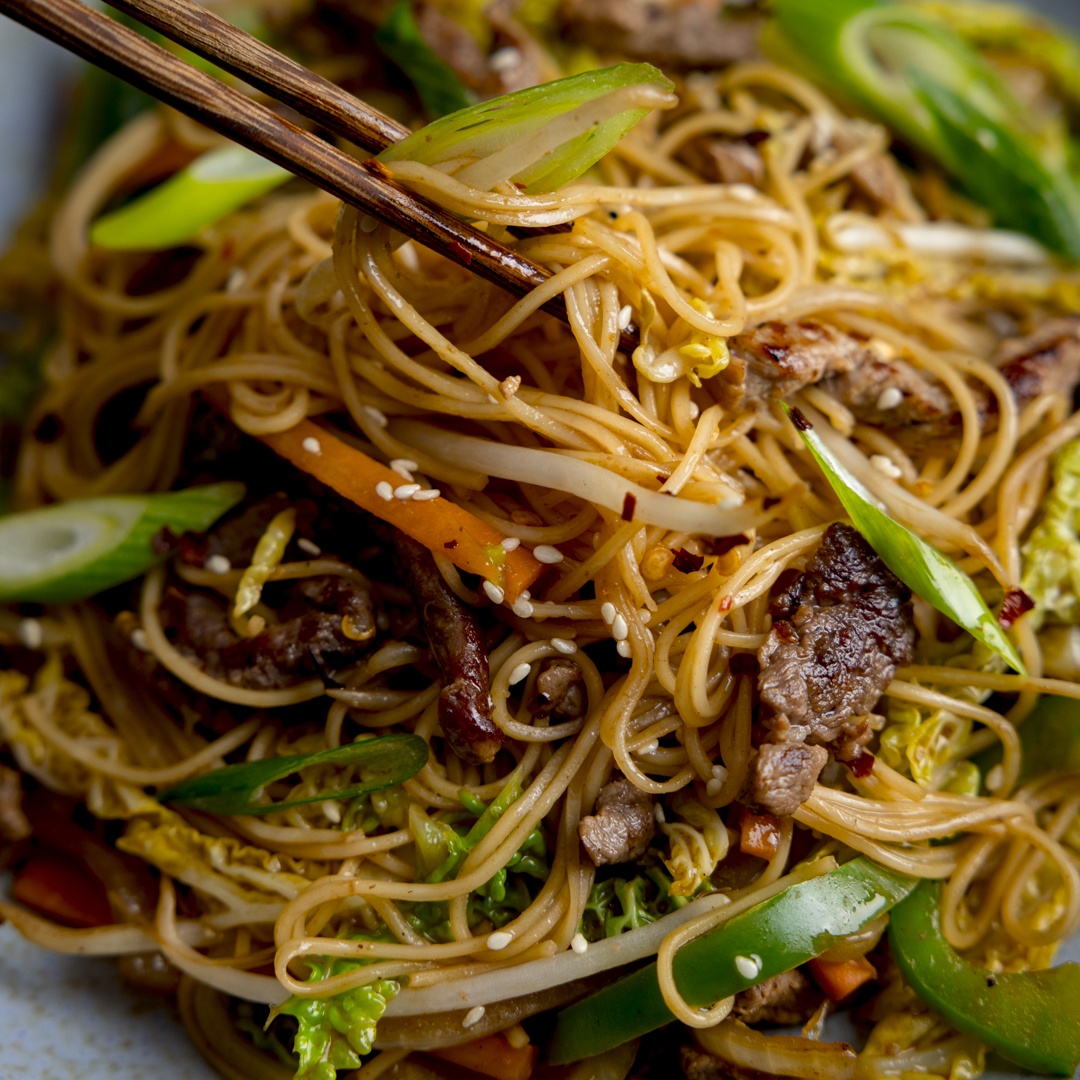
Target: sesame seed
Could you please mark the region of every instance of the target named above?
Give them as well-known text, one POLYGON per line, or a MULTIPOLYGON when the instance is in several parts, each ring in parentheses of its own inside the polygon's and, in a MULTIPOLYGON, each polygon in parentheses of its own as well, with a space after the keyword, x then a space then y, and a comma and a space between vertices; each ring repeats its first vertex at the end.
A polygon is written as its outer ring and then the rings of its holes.
POLYGON ((414 483, 408 483, 397 487, 393 490, 393 494, 396 499, 403 501, 408 501, 417 493, 422 490, 421 485, 414 483))
POLYGON ((225 287, 225 292, 230 294, 235 292, 242 288, 246 280, 246 273, 244 269, 239 267, 235 267, 228 276, 225 287))
POLYGON ((985 782, 987 789, 992 792, 1000 790, 1004 784, 1005 778, 1004 770, 1001 764, 997 764, 987 774, 985 782))
POLYGON ((394 497, 394 489, 388 481, 379 481, 376 486, 376 494, 385 501, 392 501, 394 497))
POLYGON ((497 73, 506 73, 517 67, 522 61, 522 54, 520 50, 512 46, 506 46, 498 49, 488 57, 487 64, 490 71, 497 73))
POLYGON ((463 1028, 468 1029, 476 1025, 483 1017, 486 1011, 484 1006, 476 1006, 470 1010, 465 1016, 462 1021, 463 1028))
POLYGON ((146 631, 141 627, 137 627, 130 633, 130 640, 133 646, 140 651, 145 652, 150 652, 150 647, 146 631))
POLYGON ((727 780, 729 773, 728 769, 721 765, 714 765, 712 768, 712 774, 713 778, 722 782, 727 780))
POLYGON ((628 626, 624 617, 617 613, 611 625, 612 634, 616 641, 626 640, 628 636, 628 626))
POLYGON ((368 405, 363 407, 365 414, 377 425, 384 428, 388 423, 386 415, 381 410, 374 406, 368 405))
POLYGON ((666 817, 663 806, 659 801, 654 803, 653 810, 653 815, 657 824, 664 824, 666 821, 666 817))
POLYGON ((524 596, 519 596, 512 606, 512 611, 521 618, 528 618, 532 617, 534 610, 532 603, 524 596))
POLYGON ((515 550, 519 547, 521 542, 519 538, 513 537, 506 537, 501 541, 501 545, 506 552, 511 552, 515 550))
POLYGON ((902 403, 904 396, 902 391, 898 387, 892 386, 882 391, 877 400, 876 405, 879 410, 886 411, 896 408, 902 403))
POLYGON ((492 602, 496 604, 502 604, 505 595, 504 590, 490 581, 486 580, 483 583, 483 589, 485 593, 492 602))
POLYGON ((268 860, 265 865, 266 870, 272 873, 280 872, 281 868, 281 863, 279 858, 275 855, 268 860))
POLYGON ((509 685, 515 685, 527 678, 531 671, 531 664, 522 662, 513 669, 508 680, 509 685))
POLYGON ((539 562, 550 565, 562 562, 564 558, 563 554, 554 547, 549 545, 538 545, 533 551, 533 555, 539 562))
POLYGON ((297 542, 298 547, 307 554, 317 557, 321 555, 322 551, 320 547, 312 541, 306 538, 300 538, 297 542))
POLYGON ((488 948, 493 951, 500 951, 508 946, 513 941, 513 934, 505 931, 499 931, 489 935, 487 939, 488 948))
POLYGON ((331 298, 331 309, 338 309, 344 306, 346 302, 344 292, 339 289, 334 292, 331 298))
POLYGON ((691 420, 696 420, 700 415, 700 406, 695 402, 691 401, 689 405, 689 416, 691 420))
POLYGON ((335 800, 327 799, 320 805, 324 816, 327 820, 334 824, 340 823, 342 817, 340 808, 335 800))
POLYGON ((361 220, 360 225, 361 231, 367 234, 373 233, 378 226, 378 220, 369 215, 365 215, 361 220))
POLYGON ((746 979, 755 979, 760 973, 762 966, 761 958, 755 954, 748 957, 740 955, 735 957, 735 965, 740 975, 746 979))
POLYGON ((588 948, 588 942, 582 933, 578 932, 574 936, 571 941, 571 947, 574 952, 580 955, 584 954, 588 948))
POLYGON ((571 655, 577 651, 577 645, 572 641, 561 638, 553 638, 549 640, 551 645, 556 651, 566 655, 571 655))
POLYGON ((394 459, 389 462, 389 467, 400 476, 408 482, 413 482, 412 472, 418 469, 418 464, 410 459, 400 459, 394 459))
POLYGON ((713 797, 719 794, 723 786, 723 781, 716 779, 710 779, 706 785, 706 793, 708 797, 713 797))
POLYGON ((617 613, 615 606, 610 602, 605 602, 601 607, 601 615, 605 623, 610 626, 615 620, 617 613))
POLYGON ((629 304, 622 307, 618 313, 617 324, 619 330, 625 330, 629 325, 632 319, 633 311, 629 304))
POLYGON ((721 500, 718 504, 718 508, 725 511, 735 509, 742 505, 743 501, 740 496, 734 495, 721 500))
POLYGON ((870 461, 871 465, 879 472, 892 479, 899 479, 902 475, 902 471, 891 459, 884 455, 879 454, 871 456, 870 461))
POLYGON ((18 628, 18 638, 27 648, 36 650, 41 646, 44 636, 42 626, 38 620, 31 618, 26 618, 21 621, 18 628))
POLYGON ((438 498, 441 494, 440 489, 432 488, 421 490, 413 494, 412 501, 429 501, 438 498))
POLYGON ((619 656, 630 659, 631 653, 630 643, 626 640, 621 640, 616 642, 616 650, 619 656))
POLYGON ((317 456, 321 455, 321 445, 318 439, 309 436, 302 440, 302 448, 309 453, 317 456))
POLYGON ((232 568, 231 562, 226 556, 219 554, 214 554, 205 560, 204 567, 213 574, 222 575, 228 574, 232 568))

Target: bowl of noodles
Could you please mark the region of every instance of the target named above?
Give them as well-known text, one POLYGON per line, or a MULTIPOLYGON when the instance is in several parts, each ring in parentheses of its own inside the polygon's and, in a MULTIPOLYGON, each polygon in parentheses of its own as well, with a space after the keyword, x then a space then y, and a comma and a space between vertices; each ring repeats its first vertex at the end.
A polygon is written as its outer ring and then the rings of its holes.
MULTIPOLYGON (((108 961, 128 984, 174 1002, 192 1046, 218 1075, 245 1080, 810 1077, 979 1076, 987 1067, 1071 1077, 1080 1063, 1074 933, 1080 913, 1080 184, 1074 174, 1080 52, 1065 34, 1014 7, 956 3, 719 5, 566 0, 563 4, 223 4, 219 10, 413 129, 373 166, 543 265, 549 281, 519 300, 437 253, 95 72, 81 81, 48 195, 0 262, 3 513, 0 517, 0 836, 9 885, 0 910, 35 976, 11 978, 11 1004, 37 1041, 36 1002, 108 961), (565 322, 542 306, 561 296, 565 322)), ((164 1051, 179 1075, 205 1073, 161 1012, 150 1022, 95 1000, 94 1023, 134 1039, 143 1071, 164 1051)), ((73 1076, 105 1075, 127 1052, 107 1049, 62 1066, 73 1076)))

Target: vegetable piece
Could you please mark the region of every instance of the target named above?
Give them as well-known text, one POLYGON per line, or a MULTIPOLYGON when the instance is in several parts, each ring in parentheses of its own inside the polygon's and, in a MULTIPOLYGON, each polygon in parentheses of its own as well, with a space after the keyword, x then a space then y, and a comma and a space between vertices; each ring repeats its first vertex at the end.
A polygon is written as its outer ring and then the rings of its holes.
MULTIPOLYGON (((1047 695, 1041 698, 1017 730, 1021 742, 1022 762, 1016 786, 1021 787, 1039 777, 1080 771, 1080 701, 1071 698, 1047 695)), ((1003 759, 1001 745, 995 745, 976 755, 974 761, 984 777, 1003 759)))
POLYGON ((872 0, 840 0, 824 5, 815 0, 776 0, 773 7, 775 18, 762 44, 776 58, 785 57, 823 84, 874 113, 914 143, 936 156, 973 197, 986 204, 999 224, 1025 231, 1055 250, 1080 259, 1080 190, 1061 160, 1042 160, 1033 122, 993 69, 949 28, 904 5, 876 3, 872 0))
POLYGON ((465 1044, 428 1051, 434 1056, 499 1080, 529 1080, 538 1055, 538 1047, 530 1043, 520 1047, 512 1047, 505 1035, 499 1033, 474 1040, 465 1044))
MULTIPOLYGON (((826 874, 797 883, 776 896, 735 917, 716 930, 689 942, 675 954, 673 969, 676 985, 690 1006, 706 1006, 809 961, 893 906, 914 888, 916 880, 888 870, 860 857, 826 874), (753 975, 742 973, 756 968, 753 975)), ((660 1027, 674 1019, 661 994, 654 963, 560 1012, 549 1047, 549 1061, 561 1064, 589 1056, 660 1027)))
POLYGON ((1080 1026, 1076 1021, 1076 1004, 1080 999, 1080 965, 1069 963, 1047 970, 997 974, 967 962, 947 943, 940 926, 941 882, 923 881, 892 913, 890 928, 890 949, 902 974, 921 1000, 963 1033, 975 1037, 1011 1061, 1037 1073, 1071 1077, 1080 1065, 1080 1026))
POLYGON ((740 824, 740 851, 769 861, 779 849, 780 835, 780 822, 775 816, 766 814, 756 815, 747 812, 743 814, 740 824))
POLYGON ((690 903, 690 897, 671 894, 673 880, 658 867, 653 865, 644 874, 631 879, 607 878, 593 886, 582 913, 579 929, 590 943, 612 937, 641 928, 690 903))
POLYGON ((164 526, 179 534, 188 531, 202 532, 243 498, 246 489, 238 482, 225 482, 176 492, 148 495, 115 496, 67 502, 0 518, 0 599, 47 603, 75 602, 141 575, 162 559, 150 542, 164 526))
POLYGON ((475 102, 475 96, 470 96, 452 69, 432 51, 424 39, 407 2, 399 2, 376 30, 374 41, 381 51, 401 69, 413 84, 430 119, 435 119, 468 107, 475 102))
POLYGON ((1026 670, 1011 642, 990 611, 971 578, 939 551, 916 534, 888 516, 877 499, 843 466, 800 412, 783 403, 783 408, 798 430, 853 523, 889 569, 917 594, 1003 658, 1015 671, 1026 675, 1026 670))
POLYGON ((774 1035, 753 1029, 732 1017, 715 1026, 694 1031, 695 1039, 704 1050, 734 1064, 739 1069, 767 1076, 797 1077, 803 1080, 850 1080, 854 1077, 856 1056, 851 1046, 842 1042, 824 1042, 797 1036, 774 1035))
POLYGON ((16 877, 11 893, 15 900, 47 917, 71 926, 86 928, 113 924, 114 919, 104 885, 72 858, 51 851, 38 851, 33 854, 16 877))
POLYGON ((290 507, 275 515, 258 541, 249 567, 244 571, 237 588, 233 610, 234 619, 239 619, 259 603, 263 586, 283 559, 289 541, 295 531, 296 519, 296 508, 290 507))
POLYGON ((815 980, 832 1001, 841 1001, 867 982, 876 978, 877 972, 864 955, 854 959, 836 962, 818 958, 809 961, 808 966, 815 980))
POLYGON ((606 153, 654 107, 674 105, 671 81, 649 64, 621 64, 514 92, 461 110, 436 121, 383 151, 378 158, 384 162, 411 160, 432 166, 454 161, 450 174, 463 183, 487 191, 506 179, 528 195, 553 191, 579 177, 606 153))
POLYGON ((507 553, 500 545, 504 535, 462 508, 441 497, 425 501, 385 499, 375 490, 383 481, 393 489, 401 485, 401 477, 328 431, 305 419, 288 431, 259 436, 271 449, 367 511, 392 524, 465 571, 479 575, 503 589, 507 600, 511 603, 539 576, 541 565, 524 546, 507 553), (306 448, 312 446, 311 439, 320 452, 316 453, 306 448))
POLYGON ((292 173, 239 145, 230 144, 206 152, 185 168, 145 194, 117 210, 101 217, 91 227, 90 238, 93 243, 106 248, 125 250, 154 250, 174 247, 198 235, 201 231, 258 196, 278 187, 291 178, 292 173))
POLYGON ((186 780, 159 794, 159 801, 189 806, 210 813, 222 815, 263 814, 327 799, 348 798, 393 786, 411 778, 426 764, 428 756, 427 743, 414 734, 400 733, 373 738, 310 754, 270 758, 230 765, 186 780), (254 801, 263 787, 305 768, 320 765, 356 766, 360 771, 361 781, 339 789, 328 790, 276 803, 258 803, 254 801))

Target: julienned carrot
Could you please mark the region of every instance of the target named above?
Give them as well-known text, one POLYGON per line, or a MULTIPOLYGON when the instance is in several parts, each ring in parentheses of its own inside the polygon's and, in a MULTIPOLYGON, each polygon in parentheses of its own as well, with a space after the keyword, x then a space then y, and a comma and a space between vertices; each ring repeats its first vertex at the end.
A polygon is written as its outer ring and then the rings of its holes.
POLYGON ((425 501, 385 499, 375 490, 382 481, 395 489, 404 483, 400 475, 341 440, 331 432, 305 419, 288 431, 260 436, 262 441, 281 456, 369 512, 395 526, 436 553, 445 555, 460 569, 480 576, 503 589, 507 600, 512 602, 537 579, 542 567, 527 549, 520 547, 508 553, 501 546, 502 534, 464 509, 442 497, 425 501))
POLYGON ((741 822, 740 849, 742 853, 753 855, 765 859, 771 859, 779 849, 781 833, 779 819, 769 814, 756 815, 744 811, 741 822))
POLYGON ((815 980, 830 999, 834 1001, 840 1001, 847 997, 865 983, 876 978, 876 970, 864 955, 852 960, 833 962, 817 958, 809 961, 808 965, 815 980))
POLYGON ((503 1034, 495 1034, 476 1039, 466 1044, 429 1051, 434 1056, 499 1080, 527 1080, 532 1075, 539 1049, 532 1044, 514 1048, 503 1034))
POLYGON ((33 854, 16 876, 12 890, 12 898, 45 916, 75 927, 86 928, 112 924, 114 919, 104 885, 71 857, 57 852, 39 851, 33 854))

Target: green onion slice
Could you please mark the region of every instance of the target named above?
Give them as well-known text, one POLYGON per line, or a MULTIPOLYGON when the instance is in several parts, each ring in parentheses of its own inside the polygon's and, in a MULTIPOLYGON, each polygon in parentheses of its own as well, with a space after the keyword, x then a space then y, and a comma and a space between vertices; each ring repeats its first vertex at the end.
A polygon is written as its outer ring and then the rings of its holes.
POLYGON ((52 603, 76 602, 143 574, 162 558, 153 548, 152 539, 164 526, 176 533, 205 531, 224 513, 244 498, 245 486, 237 482, 225 482, 163 494, 114 496, 67 502, 0 518, 0 600, 52 603))
POLYGON ((1026 676, 1026 669, 1011 642, 986 604, 972 579, 943 554, 912 531, 888 516, 877 499, 844 467, 801 413, 782 402, 785 411, 794 424, 855 526, 892 572, 922 598, 1005 659, 1018 672, 1026 676))
POLYGON ((261 815, 323 800, 348 798, 380 790, 407 781, 424 767, 428 759, 428 748, 425 740, 415 734, 401 733, 378 737, 310 754, 277 757, 230 765, 184 781, 159 794, 160 802, 183 805, 218 815, 261 815), (263 787, 308 767, 320 765, 353 766, 360 769, 360 780, 346 787, 322 791, 276 803, 256 802, 263 787))
POLYGON ((241 146, 231 144, 206 152, 180 172, 125 206, 98 219, 90 230, 90 241, 102 247, 124 250, 161 250, 182 244, 256 197, 280 186, 292 176, 290 172, 241 146))

